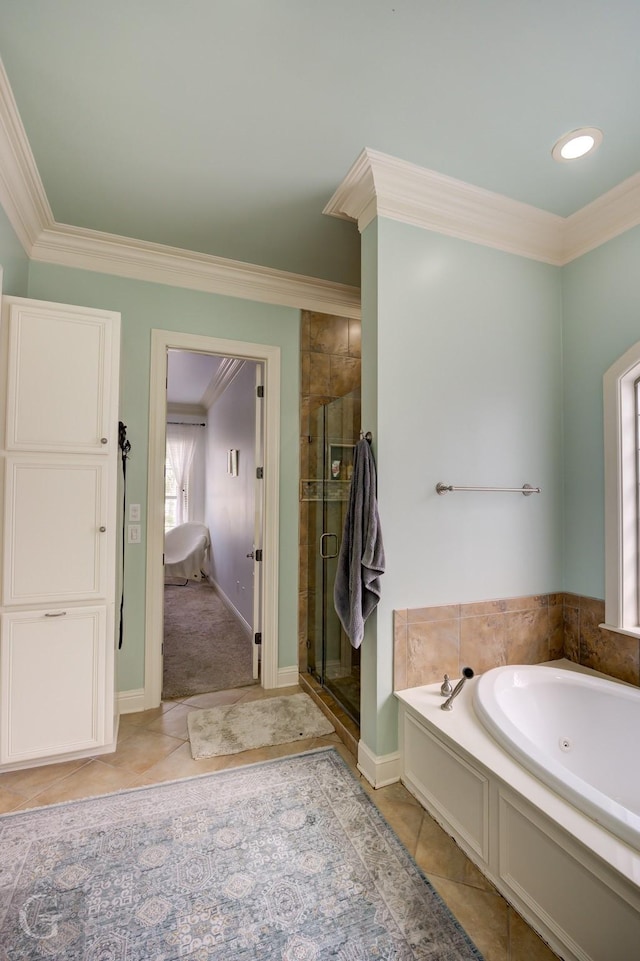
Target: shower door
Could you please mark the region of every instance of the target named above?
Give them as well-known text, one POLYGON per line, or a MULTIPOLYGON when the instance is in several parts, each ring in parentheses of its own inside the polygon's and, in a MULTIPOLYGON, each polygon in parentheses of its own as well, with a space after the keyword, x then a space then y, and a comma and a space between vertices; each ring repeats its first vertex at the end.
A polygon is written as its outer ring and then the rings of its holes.
POLYGON ((353 649, 341 625, 334 608, 333 593, 339 551, 348 501, 353 462, 354 447, 359 437, 360 423, 360 391, 356 390, 321 407, 310 417, 310 479, 306 481, 306 496, 309 501, 308 612, 307 635, 308 669, 356 723, 360 717, 360 651, 353 649))

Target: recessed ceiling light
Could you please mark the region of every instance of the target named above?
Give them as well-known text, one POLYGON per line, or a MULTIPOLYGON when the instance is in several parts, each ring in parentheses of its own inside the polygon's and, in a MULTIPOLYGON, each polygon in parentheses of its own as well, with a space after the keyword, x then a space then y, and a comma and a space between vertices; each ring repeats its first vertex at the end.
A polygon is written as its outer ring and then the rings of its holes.
POLYGON ((585 127, 574 130, 560 138, 552 148, 552 157, 559 162, 564 162, 573 160, 583 157, 592 152, 599 146, 603 139, 602 131, 593 127, 585 127))

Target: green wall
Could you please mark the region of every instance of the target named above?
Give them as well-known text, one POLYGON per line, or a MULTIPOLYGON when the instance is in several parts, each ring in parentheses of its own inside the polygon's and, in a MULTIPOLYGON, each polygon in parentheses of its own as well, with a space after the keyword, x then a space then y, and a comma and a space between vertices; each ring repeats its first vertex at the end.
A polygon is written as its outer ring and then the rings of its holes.
MULTIPOLYGON (((393 610, 549 592, 562 589, 561 271, 557 268, 380 217, 363 235, 363 277, 374 268, 377 282, 364 296, 363 341, 376 330, 377 390, 368 384, 373 365, 363 363, 363 397, 376 396, 376 415, 371 416, 371 399, 364 406, 376 430, 379 505, 387 562, 376 626, 375 665, 363 673, 375 676, 375 697, 369 690, 363 703, 363 738, 376 755, 391 753, 396 748, 396 710, 392 694, 393 610), (435 493, 438 481, 454 485, 519 487, 526 482, 542 488, 542 495, 525 496, 507 493, 435 493)), ((370 663, 374 652, 363 652, 363 658, 370 663)))
MULTIPOLYGON (((604 597, 602 377, 607 368, 640 337, 640 227, 630 231, 559 269, 378 217, 362 235, 363 302, 363 427, 373 432, 379 475, 379 500, 387 560, 381 605, 368 624, 362 652, 362 740, 379 756, 396 747, 395 705, 392 696, 392 610, 557 590, 604 597), (541 485, 543 495, 434 494, 436 481, 462 485, 541 485)), ((0 208, 0 256, 6 293, 119 310, 123 319, 122 411, 134 447, 128 475, 130 502, 146 503, 150 331, 153 327, 281 346, 282 352, 280 611, 279 666, 295 664, 297 631, 297 538, 299 311, 38 263, 30 264, 0 208)), ((143 686, 145 546, 127 549, 125 645, 119 665, 122 691, 143 686)))
MULTIPOLYGON (((28 297, 120 311, 122 318, 121 419, 126 423, 133 452, 127 468, 127 502, 142 504, 142 517, 146 517, 150 358, 151 330, 157 328, 281 347, 282 376, 281 393, 279 632, 278 666, 285 667, 297 664, 298 499, 299 449, 299 311, 294 309, 33 262, 29 270, 28 297)), ((125 636, 118 666, 119 690, 140 690, 144 684, 144 644, 146 536, 140 546, 127 545, 125 567, 125 636)))
POLYGON ((563 268, 564 404, 565 559, 564 572, 564 590, 597 598, 604 598, 604 471, 602 378, 607 369, 631 346, 640 340, 640 228, 635 228, 599 247, 563 268))
POLYGON ((3 270, 2 282, 0 290, 6 294, 14 296, 25 296, 28 283, 29 260, 12 227, 1 205, 0 207, 0 264, 3 270))

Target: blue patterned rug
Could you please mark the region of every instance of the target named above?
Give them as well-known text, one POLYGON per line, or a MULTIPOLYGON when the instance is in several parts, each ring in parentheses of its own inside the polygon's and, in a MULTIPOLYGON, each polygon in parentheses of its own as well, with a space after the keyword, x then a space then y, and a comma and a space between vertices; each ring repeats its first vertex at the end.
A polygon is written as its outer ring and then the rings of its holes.
POLYGON ((0 817, 0 961, 223 961, 328 961, 478 961, 481 957, 334 749, 327 749, 170 783, 0 817))

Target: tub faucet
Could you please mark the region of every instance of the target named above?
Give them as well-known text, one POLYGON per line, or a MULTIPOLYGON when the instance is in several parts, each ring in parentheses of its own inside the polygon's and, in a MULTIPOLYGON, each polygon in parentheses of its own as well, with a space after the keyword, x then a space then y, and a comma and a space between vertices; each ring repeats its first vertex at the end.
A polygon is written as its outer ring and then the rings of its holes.
POLYGON ((441 709, 449 711, 452 710, 452 702, 461 690, 466 680, 473 678, 475 672, 469 666, 462 669, 462 676, 458 682, 450 695, 445 702, 441 705, 441 709))
POLYGON ((441 696, 448 697, 452 693, 453 689, 450 680, 449 675, 445 672, 443 682, 441 686, 440 691, 441 696))

